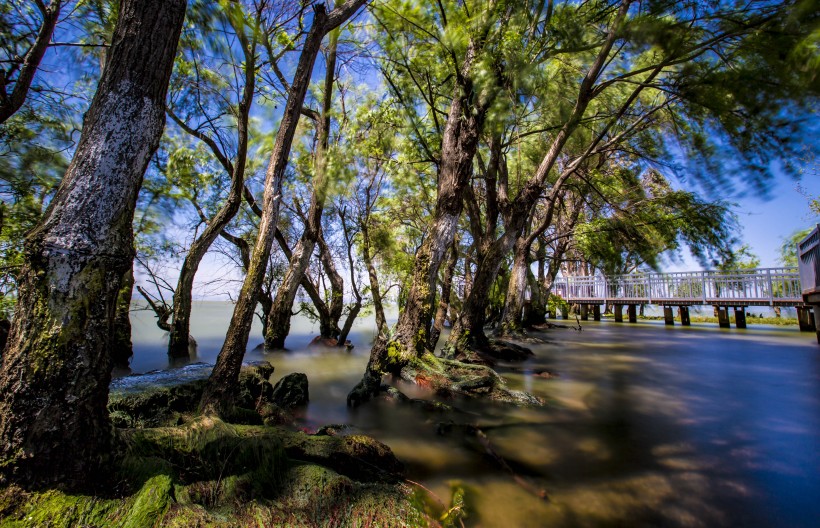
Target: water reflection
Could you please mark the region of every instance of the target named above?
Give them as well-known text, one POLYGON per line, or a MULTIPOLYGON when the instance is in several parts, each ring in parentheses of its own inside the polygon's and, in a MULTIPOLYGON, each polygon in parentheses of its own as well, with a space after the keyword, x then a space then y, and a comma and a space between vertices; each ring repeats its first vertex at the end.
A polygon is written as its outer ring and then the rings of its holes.
MULTIPOLYGON (((250 351, 247 360, 267 359, 276 366, 275 379, 294 371, 308 374, 312 400, 301 425, 310 429, 326 423, 347 423, 388 443, 408 465, 409 475, 447 501, 452 480, 467 485, 472 506, 468 526, 815 526, 820 510, 820 352, 812 337, 791 328, 720 329, 708 324, 666 328, 661 321, 631 325, 608 322, 584 322, 584 331, 552 330, 546 343, 534 345, 536 356, 523 365, 503 365, 498 367, 513 388, 527 389, 545 398, 549 405, 540 409, 524 409, 473 401, 453 402, 466 413, 426 415, 417 409, 379 401, 355 410, 346 409, 345 396, 362 374, 372 338, 372 322, 361 319, 350 337, 355 346, 352 353, 337 349, 304 349, 317 330, 307 321, 295 317, 289 352, 250 351), (543 501, 517 482, 468 434, 436 434, 437 423, 450 421, 480 425, 495 450, 530 488, 547 490, 550 501, 543 501), (558 372, 559 378, 546 379, 530 374, 542 370, 558 372)), ((225 303, 195 304, 193 333, 198 341, 198 361, 214 363, 232 308, 225 303)), ((135 354, 132 370, 139 372, 168 366, 161 331, 135 319, 135 354)), ((250 347, 261 342, 261 328, 254 327, 250 347)))

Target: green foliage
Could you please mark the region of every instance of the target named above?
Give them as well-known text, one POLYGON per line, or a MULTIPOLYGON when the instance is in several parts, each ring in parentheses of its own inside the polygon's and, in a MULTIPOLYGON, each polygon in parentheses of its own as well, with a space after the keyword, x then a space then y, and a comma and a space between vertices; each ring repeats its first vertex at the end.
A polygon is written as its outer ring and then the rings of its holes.
POLYGON ((789 236, 783 239, 779 251, 779 260, 784 266, 791 267, 798 267, 798 260, 797 245, 811 232, 811 228, 796 230, 789 236))
POLYGON ((751 249, 748 244, 744 244, 731 252, 716 266, 718 270, 724 271, 745 270, 752 270, 759 267, 760 261, 758 257, 752 253, 751 249))
POLYGON ((638 168, 614 167, 609 170, 596 172, 596 178, 593 182, 605 202, 592 210, 590 217, 575 229, 575 243, 587 260, 609 276, 628 273, 643 265, 658 270, 663 253, 679 251, 683 245, 688 246, 694 255, 707 267, 713 261, 729 261, 734 241, 731 233, 735 227, 735 221, 726 204, 706 202, 693 193, 674 189, 658 171, 648 171, 638 178, 638 168))
POLYGON ((28 111, 21 111, 0 126, 0 224, 0 317, 10 318, 16 296, 17 275, 23 262, 23 243, 26 235, 38 222, 68 165, 68 159, 64 150, 70 141, 70 122, 61 121, 63 116, 34 114, 28 111))

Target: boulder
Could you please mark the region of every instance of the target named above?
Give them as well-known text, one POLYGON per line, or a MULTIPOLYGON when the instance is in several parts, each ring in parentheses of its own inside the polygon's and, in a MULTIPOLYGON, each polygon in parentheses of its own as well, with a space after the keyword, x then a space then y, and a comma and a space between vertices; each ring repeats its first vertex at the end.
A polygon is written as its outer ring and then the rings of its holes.
POLYGON ((285 409, 289 409, 306 405, 309 401, 308 377, 303 373, 291 373, 279 380, 273 388, 272 397, 272 401, 277 405, 285 409))
POLYGON ((267 361, 253 363, 242 368, 239 379, 239 392, 236 402, 238 406, 250 409, 258 409, 261 405, 272 401, 273 393, 274 389, 269 380, 274 371, 274 367, 267 361))

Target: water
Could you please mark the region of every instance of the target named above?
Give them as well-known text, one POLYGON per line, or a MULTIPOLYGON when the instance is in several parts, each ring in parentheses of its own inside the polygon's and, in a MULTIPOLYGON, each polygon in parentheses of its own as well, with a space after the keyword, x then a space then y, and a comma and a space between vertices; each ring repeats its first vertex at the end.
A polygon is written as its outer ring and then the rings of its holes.
MULTIPOLYGON (((316 330, 305 319, 295 319, 287 353, 249 352, 248 359, 267 359, 276 366, 275 379, 293 371, 308 373, 312 401, 300 426, 310 429, 326 423, 346 423, 385 442, 408 464, 408 476, 448 502, 451 482, 458 481, 468 487, 469 526, 820 526, 820 349, 813 335, 790 327, 754 327, 747 330, 721 329, 709 324, 667 327, 660 322, 639 323, 585 322, 581 333, 561 328, 540 335, 548 342, 532 346, 537 356, 524 364, 499 367, 511 387, 529 390, 549 402, 541 409, 523 409, 484 402, 453 402, 466 412, 432 416, 415 409, 379 400, 352 411, 345 407, 346 392, 359 380, 367 360, 372 323, 362 319, 351 338, 356 347, 351 354, 342 350, 304 349, 316 330), (518 484, 471 435, 435 433, 438 422, 450 421, 480 425, 494 448, 525 485, 518 484), (547 380, 530 374, 544 368, 558 373, 560 377, 547 380), (533 491, 544 489, 550 500, 541 500, 533 491)), ((194 310, 194 334, 199 343, 197 361, 213 363, 232 309, 228 303, 198 303, 194 310)), ((136 372, 168 367, 161 335, 145 311, 134 316, 135 357, 131 368, 136 372)), ((255 327, 249 347, 261 342, 260 329, 255 327)))

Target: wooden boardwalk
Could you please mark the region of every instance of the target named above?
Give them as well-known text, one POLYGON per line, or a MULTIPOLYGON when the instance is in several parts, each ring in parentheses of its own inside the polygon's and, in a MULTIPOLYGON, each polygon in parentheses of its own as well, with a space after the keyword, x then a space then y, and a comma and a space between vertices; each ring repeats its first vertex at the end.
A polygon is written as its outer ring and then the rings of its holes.
POLYGON ((720 326, 729 327, 729 310, 734 308, 736 325, 740 328, 746 328, 745 309, 750 306, 792 306, 797 308, 800 327, 804 330, 815 330, 811 306, 803 302, 799 270, 795 268, 764 268, 748 270, 659 273, 640 273, 607 277, 600 275, 584 277, 572 277, 556 279, 551 292, 559 295, 570 304, 579 304, 582 318, 587 319, 590 307, 596 320, 600 318, 600 305, 609 305, 613 307, 616 321, 623 321, 622 310, 626 305, 630 322, 636 320, 635 307, 639 305, 652 304, 664 306, 665 321, 669 324, 674 324, 673 307, 678 307, 682 325, 689 325, 689 307, 695 305, 711 305, 717 309, 720 326))

